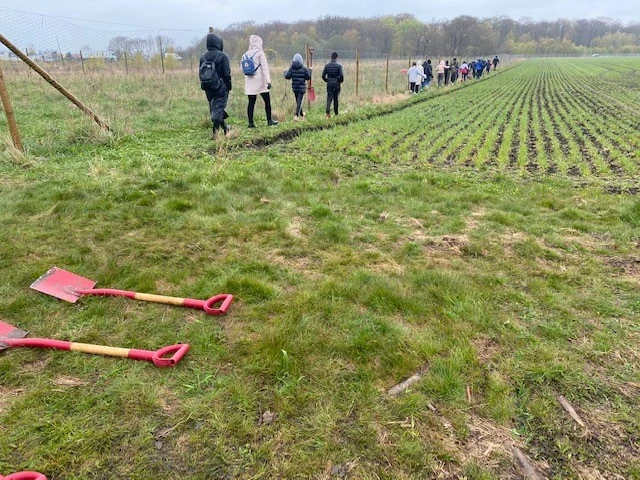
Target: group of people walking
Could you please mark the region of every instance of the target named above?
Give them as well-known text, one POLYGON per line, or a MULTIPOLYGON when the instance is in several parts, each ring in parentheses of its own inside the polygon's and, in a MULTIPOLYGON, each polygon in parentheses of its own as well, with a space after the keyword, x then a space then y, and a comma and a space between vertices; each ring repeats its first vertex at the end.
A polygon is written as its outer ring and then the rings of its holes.
POLYGON ((460 64, 455 57, 451 62, 448 60, 440 60, 434 71, 430 58, 421 64, 418 62, 413 62, 411 67, 407 71, 410 90, 412 93, 416 94, 421 90, 429 87, 435 77, 439 87, 454 84, 458 81, 465 81, 471 78, 480 78, 485 71, 489 73, 492 66, 495 71, 499 63, 499 59, 496 55, 492 61, 486 60, 479 58, 470 62, 464 61, 460 64))
MULTIPOLYGON (((215 33, 208 33, 206 41, 207 51, 199 59, 199 74, 201 87, 205 92, 212 122, 214 136, 219 130, 226 134, 230 131, 225 121, 228 116, 226 110, 229 94, 232 88, 231 70, 228 56, 223 51, 223 39, 215 33)), ((262 37, 252 34, 249 39, 249 50, 242 56, 241 65, 245 80, 244 91, 248 98, 247 113, 249 128, 255 128, 254 113, 258 95, 263 99, 268 126, 278 125, 278 121, 273 118, 270 95, 271 85, 271 77, 266 55, 264 51, 262 37)), ((307 89, 307 83, 311 78, 312 71, 303 65, 303 60, 301 54, 295 54, 291 66, 283 72, 285 78, 292 81, 292 89, 296 102, 294 121, 304 118, 304 113, 302 107, 304 95, 307 89)), ((335 116, 339 111, 339 96, 344 77, 342 66, 337 60, 338 54, 334 51, 331 55, 331 61, 325 65, 321 77, 327 86, 326 118, 330 117, 332 106, 335 116)))

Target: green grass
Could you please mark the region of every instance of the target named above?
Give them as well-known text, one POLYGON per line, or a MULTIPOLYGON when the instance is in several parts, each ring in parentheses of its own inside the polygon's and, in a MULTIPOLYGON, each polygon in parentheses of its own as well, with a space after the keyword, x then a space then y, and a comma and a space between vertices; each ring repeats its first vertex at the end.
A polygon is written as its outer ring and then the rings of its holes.
MULTIPOLYGON (((638 171, 634 116, 624 109, 610 129, 581 116, 588 109, 586 88, 572 82, 576 100, 563 99, 566 78, 585 77, 585 83, 625 102, 629 73, 640 66, 638 59, 532 61, 476 82, 379 106, 358 105, 342 119, 238 133, 233 139, 211 141, 199 92, 189 92, 190 104, 177 99, 177 89, 163 101, 136 82, 102 83, 101 106, 126 86, 131 101, 113 116, 117 134, 104 137, 63 102, 38 103, 40 88, 34 81, 11 92, 29 152, 22 156, 6 147, 0 159, 0 318, 37 336, 152 350, 175 342, 188 342, 192 349, 177 367, 159 370, 149 363, 64 352, 21 349, 3 351, 0 357, 0 473, 37 469, 52 478, 329 478, 332 472, 349 472, 349 478, 509 478, 519 471, 503 441, 515 442, 550 478, 576 478, 597 474, 638 479, 639 333, 638 252, 640 203, 632 194, 611 194, 612 187, 628 192, 638 171), (98 281, 98 286, 197 298, 228 291, 237 297, 226 317, 209 317, 199 311, 112 298, 84 297, 74 306, 32 291, 27 286, 54 264, 98 281), (601 167, 598 147, 616 145, 621 170, 601 167), (558 394, 568 398, 589 427, 584 432, 557 403, 558 394), (394 398, 385 391, 420 370, 424 376, 405 393, 394 398), (565 157, 560 143, 546 151, 543 137, 557 129, 570 144, 565 157), (495 111, 473 113, 475 98, 494 99, 495 111), (562 168, 530 170, 527 165, 542 158, 562 168), (278 414, 273 423, 258 424, 265 410, 278 414), (582 151, 575 131, 587 131, 582 151), (555 98, 538 104, 532 94, 555 98), (607 75, 603 88, 591 76, 607 75), (537 127, 526 125, 532 108, 537 127), (483 138, 504 142, 491 148, 483 138), (291 126, 289 138, 275 138, 291 126)), ((616 107, 612 99, 594 96, 598 105, 616 107)))

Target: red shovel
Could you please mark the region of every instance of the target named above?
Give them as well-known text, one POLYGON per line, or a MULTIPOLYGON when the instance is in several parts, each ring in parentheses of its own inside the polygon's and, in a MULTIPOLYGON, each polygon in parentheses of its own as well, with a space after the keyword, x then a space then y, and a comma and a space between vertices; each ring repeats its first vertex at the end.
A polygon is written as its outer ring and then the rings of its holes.
POLYGON ((24 471, 20 472, 14 473, 4 477, 0 475, 0 480, 47 480, 46 476, 40 473, 31 471, 24 471))
POLYGON ((200 300, 134 292, 130 291, 111 289, 93 289, 97 282, 54 266, 47 272, 31 284, 31 288, 41 292, 69 302, 74 303, 83 295, 110 296, 120 296, 143 301, 175 305, 199 309, 210 315, 222 315, 227 311, 233 299, 233 294, 222 294, 216 295, 206 300, 200 300))
POLYGON ((0 351, 10 347, 53 348, 51 349, 77 351, 87 353, 149 361, 158 367, 171 367, 176 365, 184 356, 191 347, 187 344, 178 344, 164 347, 156 351, 122 348, 80 343, 40 338, 23 338, 29 333, 4 322, 0 321, 0 351), (173 354, 170 358, 165 356, 173 354))

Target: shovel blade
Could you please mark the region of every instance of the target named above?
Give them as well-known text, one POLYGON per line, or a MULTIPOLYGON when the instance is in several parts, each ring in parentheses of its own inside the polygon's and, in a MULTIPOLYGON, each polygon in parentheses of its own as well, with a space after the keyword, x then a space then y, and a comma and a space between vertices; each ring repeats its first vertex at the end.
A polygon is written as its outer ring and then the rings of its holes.
POLYGON ((92 289, 97 282, 57 267, 52 268, 32 283, 30 287, 35 290, 72 303, 77 302, 81 295, 76 292, 76 290, 88 289, 92 289))
POLYGON ((7 323, 0 321, 0 351, 5 349, 9 347, 2 341, 5 338, 14 339, 23 338, 27 336, 28 332, 17 328, 7 323))

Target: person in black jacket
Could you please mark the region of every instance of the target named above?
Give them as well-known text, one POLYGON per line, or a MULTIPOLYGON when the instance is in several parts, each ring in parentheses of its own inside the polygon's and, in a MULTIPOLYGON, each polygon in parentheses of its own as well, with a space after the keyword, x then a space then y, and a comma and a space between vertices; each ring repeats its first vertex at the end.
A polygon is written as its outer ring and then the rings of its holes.
POLYGON ((334 111, 335 115, 338 115, 339 103, 338 99, 340 91, 340 86, 344 80, 342 65, 337 62, 338 55, 336 51, 331 54, 331 62, 325 65, 322 74, 322 80, 327 83, 327 92, 326 117, 329 118, 330 116, 331 103, 333 102, 334 111))
POLYGON ((207 47, 207 52, 202 55, 199 62, 200 65, 207 61, 214 62, 216 72, 221 80, 220 85, 216 90, 206 89, 203 85, 209 105, 210 116, 213 124, 213 132, 214 134, 221 128, 226 135, 230 131, 224 120, 229 116, 225 110, 229 94, 232 88, 231 73, 229 60, 227 55, 223 51, 223 41, 221 37, 214 33, 208 33, 206 41, 207 47))
POLYGON ((299 54, 295 54, 291 66, 284 74, 285 78, 292 81, 292 90, 295 96, 296 102, 296 108, 294 117, 294 121, 296 121, 304 116, 302 109, 302 103, 306 88, 306 81, 311 80, 311 71, 304 66, 302 56, 299 54))
POLYGON ((425 77, 422 86, 422 88, 428 88, 433 78, 433 71, 431 61, 432 60, 428 59, 422 64, 424 71, 425 77))

